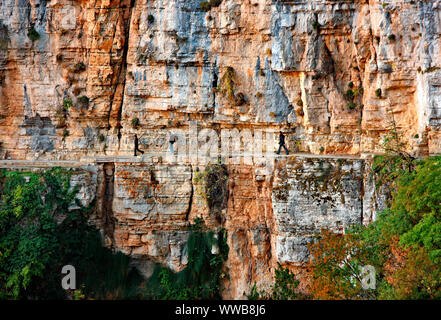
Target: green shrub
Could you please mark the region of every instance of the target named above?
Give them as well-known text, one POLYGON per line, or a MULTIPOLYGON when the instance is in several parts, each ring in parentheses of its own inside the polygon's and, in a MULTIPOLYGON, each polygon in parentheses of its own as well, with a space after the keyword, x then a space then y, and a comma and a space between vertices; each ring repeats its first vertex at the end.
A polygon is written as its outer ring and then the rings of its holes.
POLYGON ((144 297, 151 299, 184 300, 207 299, 220 299, 220 281, 227 276, 223 269, 223 264, 227 260, 229 249, 227 242, 227 232, 223 229, 216 231, 207 230, 202 219, 196 218, 190 229, 190 234, 187 243, 188 263, 185 269, 177 273, 173 273, 170 269, 157 265, 152 275, 146 283, 145 288, 144 297), (213 247, 218 247, 218 253, 213 253, 213 247))
POLYGON ((67 98, 63 100, 63 107, 66 111, 71 107, 73 106, 73 103, 71 99, 67 98))
POLYGON ((210 164, 206 166, 204 172, 196 172, 195 176, 193 180, 195 184, 200 184, 201 186, 199 191, 200 195, 206 199, 209 209, 217 213, 226 206, 228 198, 228 168, 223 164, 219 163, 217 164, 210 164))
POLYGON ((75 64, 72 69, 72 72, 76 73, 80 73, 86 70, 86 65, 82 62, 78 62, 80 63, 75 64))
POLYGON ((151 14, 149 14, 147 18, 149 24, 152 24, 155 20, 154 16, 151 14))
POLYGON ((207 1, 204 1, 200 3, 200 8, 204 11, 208 11, 215 7, 217 7, 221 4, 222 0, 211 0, 207 1))
POLYGON ((114 254, 108 249, 102 247, 100 232, 88 223, 88 216, 93 208, 84 208, 76 197, 79 188, 70 185, 70 178, 73 172, 60 168, 53 168, 43 172, 1 171, 2 186, 1 190, 0 223, 0 260, 0 299, 67 299, 66 292, 60 285, 61 268, 65 265, 73 265, 76 270, 77 287, 82 290, 73 293, 75 298, 127 298, 131 289, 141 285, 141 280, 138 274, 129 268, 129 259, 121 253, 114 254), (69 209, 74 206, 79 209, 69 209))
POLYGON ((40 34, 33 28, 31 28, 28 32, 28 37, 32 40, 30 41, 35 41, 39 39, 40 38, 40 34))
POLYGON ((277 262, 277 268, 274 276, 275 280, 273 285, 271 287, 270 292, 258 292, 257 288, 255 283, 254 283, 250 294, 246 296, 250 300, 298 300, 306 298, 305 296, 299 293, 298 286, 300 282, 297 280, 294 274, 290 272, 288 268, 284 268, 277 262))
POLYGON ((352 101, 354 98, 354 92, 350 89, 349 88, 346 92, 345 96, 347 100, 348 100, 352 101))
POLYGON ((357 106, 358 105, 353 102, 348 102, 347 104, 347 108, 351 110, 354 110, 357 106))
POLYGON ((235 100, 235 92, 234 94, 235 86, 235 75, 236 75, 235 71, 233 67, 228 66, 220 80, 219 89, 221 93, 226 95, 230 100, 235 100))
POLYGON ((139 119, 140 118, 135 118, 133 119, 132 119, 131 123, 133 128, 134 128, 138 127, 140 122, 139 119))
POLYGON ((376 97, 380 98, 382 96, 382 92, 381 88, 377 88, 375 91, 375 93, 376 97))
POLYGON ((353 94, 354 92, 354 97, 362 96, 364 92, 364 89, 361 87, 354 89, 353 94))

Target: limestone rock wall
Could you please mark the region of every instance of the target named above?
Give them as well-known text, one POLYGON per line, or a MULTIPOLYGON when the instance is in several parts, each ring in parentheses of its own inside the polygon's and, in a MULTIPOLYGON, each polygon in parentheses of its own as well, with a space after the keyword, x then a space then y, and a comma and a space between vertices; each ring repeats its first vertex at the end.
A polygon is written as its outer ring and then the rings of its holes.
MULTIPOLYGON (((370 164, 367 160, 304 157, 288 158, 275 161, 274 171, 267 175, 261 175, 255 165, 239 164, 228 164, 228 202, 218 217, 207 205, 206 197, 200 192, 201 184, 194 179, 196 172, 204 170, 204 166, 191 164, 177 166, 158 158, 148 163, 114 163, 114 193, 112 201, 112 231, 108 235, 108 245, 133 257, 137 267, 147 276, 152 272, 153 262, 158 262, 178 271, 187 265, 186 244, 189 224, 197 217, 202 217, 207 225, 212 228, 224 227, 228 233, 228 244, 230 248, 226 269, 229 276, 223 283, 223 297, 237 299, 245 298, 254 282, 263 289, 272 284, 272 275, 278 262, 300 273, 308 257, 308 244, 321 229, 329 229, 339 233, 352 224, 370 222, 374 213, 380 209, 381 200, 374 194, 364 191, 375 188, 368 176, 370 164)), ((103 212, 99 207, 93 219, 104 231, 103 212)))
POLYGON ((381 152, 380 140, 395 121, 410 151, 423 154, 439 152, 440 50, 440 11, 438 2, 397 0, 386 2, 373 0, 345 1, 317 1, 223 0, 220 6, 202 12, 199 0, 109 1, 26 0, 20 1, 0 0, 0 137, 3 157, 14 159, 72 159, 102 155, 126 155, 132 148, 134 132, 138 133, 145 148, 153 152, 167 143, 159 135, 188 126, 188 120, 199 121, 203 127, 241 126, 283 129, 291 133, 299 150, 314 153, 360 153, 381 152), (230 96, 222 93, 220 80, 229 66, 234 70, 234 87, 230 96), (29 36, 30 30, 38 32, 37 40, 29 36), (133 128, 134 119, 140 123, 133 128))
MULTIPOLYGON (((93 161, 88 171, 96 183, 83 178, 81 196, 86 202, 96 199, 97 209, 91 219, 102 231, 105 244, 133 256, 138 267, 148 276, 153 262, 159 262, 176 270, 185 268, 187 227, 199 215, 213 228, 224 226, 228 231, 230 253, 227 265, 231 278, 224 283, 224 297, 243 298, 254 281, 265 288, 277 261, 298 269, 307 256, 306 246, 313 234, 324 227, 337 231, 354 222, 370 223, 382 207, 382 199, 369 180, 369 161, 336 156, 382 152, 381 141, 395 125, 408 151, 418 155, 440 153, 441 72, 440 43, 440 5, 439 1, 315 0, 284 1, 268 0, 223 0, 219 6, 203 12, 199 0, 18 0, 0 0, 0 157, 5 159, 93 161), (317 155, 275 159, 273 170, 264 171, 258 161, 231 163, 227 157, 229 199, 218 217, 213 216, 194 182, 195 174, 205 166, 194 159, 194 152, 205 142, 192 135, 192 124, 215 133, 234 128, 252 133, 286 131, 289 150, 317 155), (143 161, 122 158, 132 155, 134 133, 140 137, 140 147, 147 153, 143 161), (180 152, 176 159, 165 158, 171 133, 181 136, 175 146, 180 152)), ((244 135, 235 142, 243 141, 238 151, 254 153, 250 137, 244 135)), ((266 140, 266 152, 275 152, 277 134, 266 140)))

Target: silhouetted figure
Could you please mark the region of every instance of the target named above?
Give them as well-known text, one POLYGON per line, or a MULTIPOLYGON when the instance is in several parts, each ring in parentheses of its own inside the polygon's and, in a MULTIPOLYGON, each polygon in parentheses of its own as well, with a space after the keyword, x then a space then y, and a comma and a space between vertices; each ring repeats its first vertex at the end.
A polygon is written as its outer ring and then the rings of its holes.
POLYGON ((285 141, 285 137, 281 131, 279 134, 279 148, 277 152, 277 154, 281 154, 280 153, 282 146, 286 152, 287 156, 289 153, 287 147, 286 149, 285 141))
POLYGON ((137 151, 141 153, 142 154, 144 154, 144 151, 140 150, 138 147, 139 143, 137 135, 135 133, 134 148, 134 156, 137 156, 137 151))

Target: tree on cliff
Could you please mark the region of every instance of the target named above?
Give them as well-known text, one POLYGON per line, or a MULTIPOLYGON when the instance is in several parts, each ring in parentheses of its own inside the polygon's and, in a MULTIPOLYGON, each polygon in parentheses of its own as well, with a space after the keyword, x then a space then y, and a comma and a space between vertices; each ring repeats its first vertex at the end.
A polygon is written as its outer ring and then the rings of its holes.
POLYGON ((76 295, 92 298, 108 298, 129 297, 133 295, 132 288, 141 283, 139 276, 129 268, 129 258, 120 253, 116 254, 101 246, 101 238, 98 230, 87 223, 86 211, 76 198, 77 189, 70 186, 70 172, 59 168, 54 168, 45 172, 1 172, 0 231, 0 299, 62 299, 73 293, 64 291, 61 286, 61 270, 64 265, 73 265, 77 272, 78 287, 82 287, 84 292, 76 295), (80 209, 70 210, 74 206, 80 209))
POLYGON ((355 299, 375 297, 381 299, 441 299, 441 161, 441 157, 432 157, 421 161, 414 161, 412 171, 404 170, 402 166, 395 166, 382 173, 391 175, 396 179, 389 208, 381 213, 376 221, 366 227, 358 227, 348 231, 345 235, 338 235, 325 231, 316 238, 316 242, 311 247, 312 258, 309 264, 311 293, 315 299, 355 299), (354 279, 354 267, 367 264, 375 266, 377 285, 375 290, 366 293, 354 279))

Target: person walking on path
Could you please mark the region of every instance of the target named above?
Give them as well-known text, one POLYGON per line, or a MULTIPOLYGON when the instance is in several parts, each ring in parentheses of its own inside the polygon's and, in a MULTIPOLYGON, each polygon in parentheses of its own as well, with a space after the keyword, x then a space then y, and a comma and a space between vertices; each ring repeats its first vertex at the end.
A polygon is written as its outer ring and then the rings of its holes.
POLYGON ((139 142, 137 135, 135 133, 134 139, 135 137, 134 144, 134 156, 137 156, 137 151, 141 153, 142 154, 144 154, 144 151, 143 151, 138 148, 139 142))
POLYGON ((286 152, 287 156, 289 154, 288 150, 285 144, 285 138, 284 134, 280 131, 279 136, 279 148, 277 152, 277 154, 281 154, 280 153, 282 146, 286 152))

